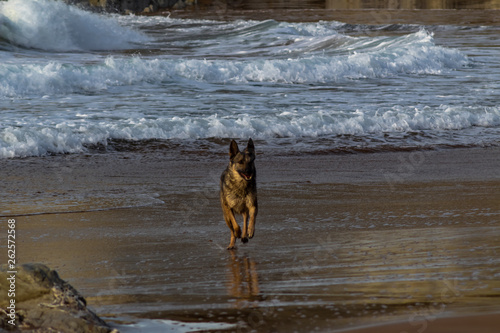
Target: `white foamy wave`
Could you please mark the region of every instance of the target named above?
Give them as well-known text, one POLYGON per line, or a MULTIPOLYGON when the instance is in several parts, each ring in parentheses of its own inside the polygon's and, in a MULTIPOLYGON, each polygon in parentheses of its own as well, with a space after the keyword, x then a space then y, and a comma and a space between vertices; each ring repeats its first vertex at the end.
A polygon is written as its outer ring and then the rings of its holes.
POLYGON ((0 38, 14 45, 27 48, 50 51, 73 51, 129 49, 136 43, 141 43, 149 40, 146 36, 134 30, 122 26, 111 17, 84 11, 74 6, 68 5, 61 1, 47 0, 10 0, 6 2, 0 2, 0 38))
MULTIPOLYGON (((171 75, 177 75, 201 81, 227 83, 265 82, 286 83, 292 84, 297 83, 319 83, 340 82, 351 79, 394 77, 403 74, 439 74, 446 71, 461 68, 469 63, 466 56, 457 50, 443 48, 434 45, 430 42, 423 41, 417 45, 404 45, 395 43, 386 47, 380 46, 376 49, 371 49, 366 52, 355 52, 348 55, 326 56, 317 55, 287 59, 262 59, 251 61, 217 61, 186 60, 164 70, 171 71, 171 75)), ((425 34, 424 31, 417 34, 425 34)))
POLYGON ((27 95, 43 95, 96 92, 116 86, 126 86, 147 83, 159 83, 177 81, 181 79, 213 83, 237 83, 260 82, 300 84, 339 82, 355 79, 392 77, 408 74, 438 74, 466 66, 470 62, 466 56, 458 50, 435 46, 430 35, 424 30, 401 38, 369 46, 363 41, 359 41, 362 46, 357 46, 359 51, 346 55, 335 55, 331 56, 315 55, 285 59, 215 60, 187 59, 170 59, 166 58, 152 59, 137 57, 120 58, 109 57, 99 63, 82 66, 52 62, 45 64, 41 63, 24 64, 8 63, 0 64, 0 96, 13 97, 27 95))
POLYGON ((205 116, 196 116, 150 117, 140 116, 115 120, 93 122, 89 121, 69 121, 42 124, 35 122, 0 128, 0 158, 35 156, 57 153, 76 153, 85 151, 88 145, 102 144, 106 145, 109 140, 126 140, 131 141, 157 139, 199 139, 237 137, 245 138, 250 137, 270 142, 285 138, 301 139, 306 138, 331 137, 346 135, 366 137, 381 136, 385 133, 406 133, 414 131, 426 131, 438 135, 447 130, 458 130, 476 127, 480 128, 500 126, 500 107, 466 107, 444 106, 437 108, 425 107, 421 109, 396 106, 390 109, 382 110, 347 112, 325 110, 314 112, 289 111, 264 115, 243 114, 230 116, 220 116, 216 114, 205 116))

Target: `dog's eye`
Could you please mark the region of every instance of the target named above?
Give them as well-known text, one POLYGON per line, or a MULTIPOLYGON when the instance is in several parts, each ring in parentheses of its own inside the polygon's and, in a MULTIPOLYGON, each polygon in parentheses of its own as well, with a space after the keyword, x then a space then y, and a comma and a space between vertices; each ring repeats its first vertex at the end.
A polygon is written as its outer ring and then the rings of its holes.
POLYGON ((237 163, 241 165, 245 163, 244 162, 243 160, 239 160, 237 163))

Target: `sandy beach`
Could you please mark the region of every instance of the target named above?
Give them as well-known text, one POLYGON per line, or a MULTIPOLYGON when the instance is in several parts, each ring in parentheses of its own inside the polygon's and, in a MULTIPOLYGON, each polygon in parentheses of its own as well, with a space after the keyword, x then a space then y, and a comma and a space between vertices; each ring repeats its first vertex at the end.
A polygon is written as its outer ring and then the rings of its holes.
POLYGON ((500 148, 480 148, 384 153, 276 156, 260 152, 256 159, 260 206, 255 239, 228 252, 229 233, 223 221, 218 200, 218 178, 226 163, 226 151, 176 152, 152 145, 145 150, 123 153, 65 155, 0 161, 0 167, 5 195, 2 201, 2 219, 16 218, 18 231, 18 261, 23 262, 42 262, 55 269, 87 298, 89 305, 101 316, 124 331, 151 332, 154 325, 179 331, 182 327, 241 332, 328 332, 358 329, 352 332, 493 332, 499 325, 500 268, 498 256, 500 237, 499 218, 500 148), (210 326, 205 323, 225 323, 221 326, 210 326))

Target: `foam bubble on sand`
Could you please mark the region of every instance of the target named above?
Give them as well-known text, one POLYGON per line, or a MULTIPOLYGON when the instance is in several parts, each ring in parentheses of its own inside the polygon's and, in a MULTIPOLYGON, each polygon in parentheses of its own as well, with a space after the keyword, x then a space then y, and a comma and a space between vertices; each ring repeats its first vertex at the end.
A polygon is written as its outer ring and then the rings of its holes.
POLYGON ((172 332, 179 333, 199 331, 210 331, 235 329, 239 325, 235 324, 223 323, 212 322, 214 323, 207 322, 193 323, 173 321, 174 320, 142 320, 136 323, 125 325, 119 325, 120 331, 125 333, 142 331, 152 333, 157 333, 172 332))

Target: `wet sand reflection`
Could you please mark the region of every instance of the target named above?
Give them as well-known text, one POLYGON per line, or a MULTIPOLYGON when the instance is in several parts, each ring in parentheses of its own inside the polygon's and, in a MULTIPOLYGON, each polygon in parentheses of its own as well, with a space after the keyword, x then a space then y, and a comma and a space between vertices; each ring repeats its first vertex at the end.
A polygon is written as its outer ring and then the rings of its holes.
POLYGON ((259 281, 256 262, 253 259, 246 256, 241 256, 231 251, 231 256, 227 266, 227 287, 228 295, 235 298, 234 307, 241 308, 255 306, 257 302, 261 301, 262 297, 260 294, 259 281))

